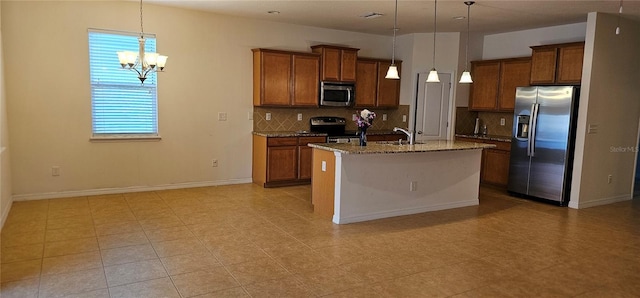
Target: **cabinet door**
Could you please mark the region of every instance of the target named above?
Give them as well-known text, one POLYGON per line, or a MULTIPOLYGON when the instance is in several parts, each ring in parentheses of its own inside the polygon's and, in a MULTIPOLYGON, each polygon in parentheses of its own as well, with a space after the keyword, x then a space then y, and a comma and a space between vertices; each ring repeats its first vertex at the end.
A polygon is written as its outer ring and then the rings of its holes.
POLYGON ((531 69, 531 59, 523 59, 521 60, 511 60, 502 62, 500 70, 500 80, 498 102, 498 109, 502 111, 514 111, 515 97, 516 87, 525 86, 529 86, 531 69))
POLYGON ((291 180, 297 179, 297 163, 298 157, 297 150, 298 146, 284 146, 280 147, 267 147, 267 182, 291 180))
POLYGON ((482 170, 481 172, 482 182, 497 185, 506 186, 508 182, 509 167, 510 157, 510 153, 507 151, 492 149, 484 149, 483 154, 482 170))
POLYGON ((299 147, 299 157, 298 179, 311 179, 312 165, 312 148, 305 145, 299 147))
POLYGON ((319 93, 319 56, 293 55, 293 88, 292 105, 297 106, 319 106, 319 101, 318 95, 319 93))
POLYGON ((288 106, 290 103, 291 88, 290 90, 291 66, 291 54, 280 53, 264 52, 262 53, 261 68, 261 104, 266 105, 288 106))
POLYGON ((584 51, 584 44, 579 45, 573 45, 559 48, 559 57, 556 82, 559 84, 580 84, 581 81, 584 51))
POLYGON ((355 102, 355 107, 374 107, 376 102, 377 92, 377 81, 378 69, 377 71, 378 64, 376 61, 366 60, 357 60, 357 76, 355 94, 356 99, 355 102))
POLYGON ((532 54, 532 59, 530 85, 545 84, 551 84, 555 83, 557 55, 557 48, 553 47, 551 48, 547 48, 533 49, 532 54))
POLYGON ((341 65, 341 50, 333 48, 323 48, 322 51, 322 77, 321 75, 323 81, 340 81, 341 65))
POLYGON ((469 107, 472 110, 492 110, 496 109, 497 105, 498 89, 500 73, 500 62, 498 61, 484 62, 481 61, 477 62, 472 62, 472 71, 473 83, 471 87, 471 93, 469 107))
MULTIPOLYGON (((400 80, 392 79, 386 79, 385 77, 389 67, 392 64, 389 62, 380 61, 378 64, 378 73, 377 77, 378 83, 377 98, 377 102, 376 106, 381 107, 399 107, 400 80)), ((398 62, 397 65, 399 74, 401 71, 401 65, 398 62)))
POLYGON ((356 75, 357 69, 356 67, 357 63, 357 51, 353 50, 342 50, 341 65, 341 81, 355 82, 357 77, 356 75))

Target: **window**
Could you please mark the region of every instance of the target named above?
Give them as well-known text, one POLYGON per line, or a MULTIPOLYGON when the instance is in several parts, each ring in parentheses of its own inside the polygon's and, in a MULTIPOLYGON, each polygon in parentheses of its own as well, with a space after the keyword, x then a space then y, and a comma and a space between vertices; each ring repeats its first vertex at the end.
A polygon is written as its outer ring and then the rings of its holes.
MULTIPOLYGON (((155 72, 149 75, 142 85, 134 71, 121 69, 116 52, 124 50, 138 52, 138 34, 96 30, 89 30, 89 46, 92 111, 92 129, 94 138, 139 138, 158 137, 157 114, 157 82, 155 72)), ((147 52, 156 52, 156 42, 155 35, 145 35, 145 47, 147 52)))

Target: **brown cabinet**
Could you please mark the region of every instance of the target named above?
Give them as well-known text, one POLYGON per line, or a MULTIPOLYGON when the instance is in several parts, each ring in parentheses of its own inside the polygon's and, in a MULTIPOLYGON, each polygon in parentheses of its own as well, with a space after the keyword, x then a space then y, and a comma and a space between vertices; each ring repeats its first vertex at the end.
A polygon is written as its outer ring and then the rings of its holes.
POLYGON ((261 49, 253 49, 253 100, 254 106, 318 106, 319 75, 320 59, 319 55, 311 53, 303 53, 261 49))
MULTIPOLYGON (((400 84, 400 80, 385 78, 387 70, 391 64, 391 60, 372 59, 366 58, 362 58, 357 60, 357 67, 356 94, 355 107, 375 107, 394 108, 399 106, 400 84)), ((401 61, 395 61, 399 72, 401 71, 401 61)))
POLYGON ((511 144, 507 142, 470 138, 456 137, 456 140, 461 141, 483 143, 493 144, 497 147, 484 149, 483 148, 480 178, 482 183, 490 184, 500 186, 507 186, 509 174, 510 152, 511 144))
POLYGON ((367 141, 370 142, 391 141, 406 140, 406 135, 404 134, 372 134, 374 135, 368 134, 367 137, 367 141))
POLYGON ((472 61, 472 72, 473 82, 471 89, 469 109, 479 111, 498 111, 511 112, 514 108, 516 87, 529 85, 531 64, 531 59, 527 57, 522 58, 517 58, 494 60, 472 61))
POLYGON ((578 42, 576 43, 570 43, 549 45, 537 46, 532 46, 532 62, 530 83, 533 85, 575 85, 580 84, 581 80, 584 52, 584 42, 578 42))
POLYGON ((357 53, 359 49, 326 45, 318 45, 311 47, 313 53, 317 53, 321 55, 320 80, 325 81, 356 82, 356 67, 357 53))
POLYGON ((265 187, 270 187, 310 183, 311 173, 311 148, 306 145, 310 143, 322 143, 326 142, 326 137, 268 137, 253 135, 253 165, 252 172, 253 182, 265 187))

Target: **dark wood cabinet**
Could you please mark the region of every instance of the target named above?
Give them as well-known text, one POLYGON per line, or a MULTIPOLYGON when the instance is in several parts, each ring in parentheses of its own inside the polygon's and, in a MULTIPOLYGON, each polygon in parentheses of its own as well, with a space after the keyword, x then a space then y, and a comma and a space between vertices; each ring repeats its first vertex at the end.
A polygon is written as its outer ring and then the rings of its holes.
POLYGON ((517 58, 493 60, 475 61, 472 62, 472 71, 473 83, 471 86, 469 109, 477 111, 488 111, 511 112, 514 108, 516 87, 529 85, 531 69, 531 60, 528 56, 523 58, 517 58))
POLYGON ((356 82, 356 69, 357 53, 359 49, 326 45, 311 46, 312 52, 321 54, 320 80, 325 81, 356 82))
POLYGON ((481 166, 480 181, 484 183, 504 187, 508 185, 510 156, 511 143, 507 142, 481 139, 472 138, 456 137, 456 141, 461 141, 483 143, 493 144, 497 147, 491 148, 483 149, 481 166))
POLYGON ((253 159, 252 172, 253 182, 265 187, 272 187, 289 185, 304 184, 310 184, 312 164, 312 149, 306 145, 312 143, 322 143, 326 142, 326 137, 268 137, 253 135, 253 159))
MULTIPOLYGON (((356 107, 372 107, 395 108, 399 106, 400 84, 400 80, 385 78, 387 70, 391 64, 391 60, 387 60, 364 58, 360 58, 357 62, 356 97, 355 104, 356 107)), ((401 61, 395 61, 399 72, 401 72, 401 61)))
POLYGON ((303 53, 261 49, 253 49, 253 102, 254 106, 318 106, 319 100, 318 96, 319 84, 319 78, 320 56, 312 53, 303 53))
POLYGON ((578 42, 576 43, 571 43, 536 46, 532 46, 532 59, 531 76, 530 81, 531 85, 576 85, 581 83, 584 49, 584 42, 578 42))

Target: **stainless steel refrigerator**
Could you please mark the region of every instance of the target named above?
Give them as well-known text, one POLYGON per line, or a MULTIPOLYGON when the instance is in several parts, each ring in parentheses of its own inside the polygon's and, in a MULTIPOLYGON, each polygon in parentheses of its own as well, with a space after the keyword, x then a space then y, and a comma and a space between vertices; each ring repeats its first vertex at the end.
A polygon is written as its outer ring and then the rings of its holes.
POLYGON ((546 200, 566 206, 569 200, 574 149, 579 87, 573 86, 536 86, 532 87, 518 87, 516 91, 513 134, 511 146, 510 165, 508 188, 509 192, 546 200))

